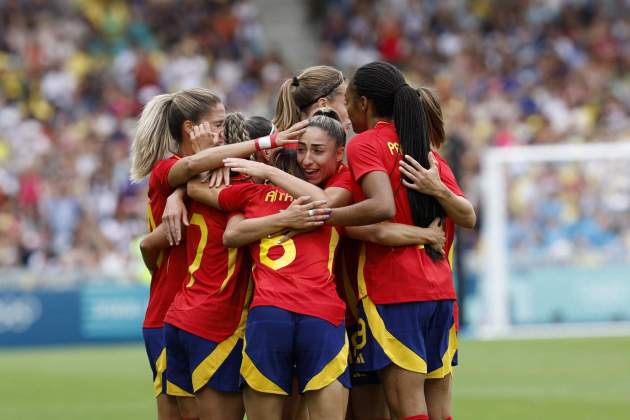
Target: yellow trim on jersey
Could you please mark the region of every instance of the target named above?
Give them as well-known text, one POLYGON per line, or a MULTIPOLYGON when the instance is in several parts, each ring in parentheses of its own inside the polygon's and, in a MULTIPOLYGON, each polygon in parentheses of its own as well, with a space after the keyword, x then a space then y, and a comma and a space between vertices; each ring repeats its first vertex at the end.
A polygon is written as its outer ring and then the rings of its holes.
POLYGON ((156 376, 154 380, 154 392, 156 397, 162 393, 163 375, 166 369, 166 350, 164 347, 155 362, 156 376))
MULTIPOLYGON (((154 218, 150 204, 147 204, 147 225, 148 231, 149 233, 153 232, 156 228, 157 226, 155 222, 154 218)), ((156 265, 159 269, 162 265, 164 253, 161 250, 156 261, 156 265)))
POLYGON ((217 293, 221 293, 225 288, 232 277, 234 273, 236 261, 238 253, 238 248, 228 248, 228 265, 227 274, 219 289, 217 293))
POLYGON ((422 358, 391 334, 386 328, 385 324, 378 311, 375 305, 367 295, 362 301, 369 327, 374 338, 394 364, 404 369, 415 372, 425 374, 427 373, 427 363, 422 358))
POLYGON ((328 265, 329 275, 333 275, 332 274, 333 265, 337 247, 339 240, 339 235, 335 227, 331 227, 331 236, 329 244, 329 252, 328 265))
POLYGON ((453 325, 449 332, 449 336, 448 347, 442 357, 442 367, 432 371, 427 374, 427 379, 440 379, 445 377, 453 372, 452 362, 458 346, 457 335, 455 325, 453 325))
POLYGON ((157 226, 156 226, 154 218, 150 204, 147 204, 147 225, 149 233, 156 229, 157 226))
POLYGON ((455 242, 455 238, 454 238, 450 248, 449 250, 448 259, 449 267, 450 265, 451 269, 452 271, 454 254, 455 242))
POLYGON ((246 353, 246 345, 244 345, 243 354, 243 359, 240 370, 241 375, 251 388, 259 392, 280 395, 288 395, 288 393, 264 375, 255 365, 246 353))
POLYGON ((362 299, 367 296, 367 289, 365 280, 364 275, 364 268, 366 260, 366 247, 365 243, 361 243, 360 253, 359 255, 357 271, 358 290, 359 294, 358 299, 362 299))
POLYGON ((251 301, 253 293, 254 284, 252 280, 251 276, 250 276, 245 297, 243 310, 241 316, 239 324, 234 334, 234 335, 238 335, 239 338, 244 339, 245 335, 245 328, 248 315, 249 311, 249 308, 251 301))
POLYGON ((198 213, 194 213, 191 218, 189 224, 198 226, 200 230, 200 240, 196 250, 195 258, 188 268, 190 276, 190 280, 186 286, 187 288, 192 287, 195 281, 194 274, 199 268, 201 263, 202 256, 207 243, 208 233, 207 225, 202 215, 198 213))
POLYGON ((338 377, 344 373, 348 366, 349 344, 347 334, 344 333, 344 345, 335 357, 330 361, 326 365, 321 371, 311 378, 304 388, 303 392, 318 390, 323 388, 335 381, 338 377))
POLYGON ((172 396, 185 397, 194 397, 194 394, 192 394, 179 387, 173 383, 167 380, 167 394, 172 396))

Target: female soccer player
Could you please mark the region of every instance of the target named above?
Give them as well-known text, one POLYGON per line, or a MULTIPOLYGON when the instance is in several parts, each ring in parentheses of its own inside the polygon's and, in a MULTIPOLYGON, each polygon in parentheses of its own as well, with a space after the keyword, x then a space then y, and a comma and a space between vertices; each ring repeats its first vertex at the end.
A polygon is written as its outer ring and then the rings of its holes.
MULTIPOLYGON (((455 297, 450 268, 446 260, 416 247, 402 247, 392 252, 374 244, 365 243, 359 258, 359 288, 362 299, 360 313, 367 326, 366 343, 362 353, 365 363, 356 367, 364 371, 378 370, 383 381, 387 400, 393 416, 402 419, 428 419, 424 393, 424 381, 427 376, 440 378, 450 374, 455 344, 453 308, 455 297)), ((390 64, 376 61, 358 69, 346 93, 349 113, 356 136, 348 147, 348 161, 354 179, 359 182, 366 199, 351 206, 333 211, 331 221, 348 217, 350 211, 359 219, 375 214, 373 209, 379 209, 381 215, 402 223, 427 226, 438 216, 455 214, 465 203, 453 193, 432 197, 401 187, 399 163, 405 152, 425 168, 429 168, 429 134, 425 110, 415 90, 408 86, 400 72, 390 64)))
MULTIPOLYGON (((149 231, 154 231, 161 220, 168 197, 177 187, 168 183, 169 173, 174 164, 183 157, 191 155, 200 150, 219 143, 221 138, 217 135, 206 138, 207 142, 193 142, 189 133, 194 124, 216 132, 221 128, 225 117, 225 110, 219 98, 207 89, 194 89, 171 94, 157 96, 147 104, 140 118, 132 147, 132 162, 131 179, 138 182, 150 173, 147 212, 149 231), (178 114, 180 118, 169 120, 165 117, 167 113, 178 114), (174 153, 171 157, 164 159, 168 152, 174 153)), ((143 334, 147 353, 153 374, 155 394, 157 398, 158 419, 188 418, 198 418, 195 400, 181 399, 179 413, 176 398, 166 395, 166 355, 163 336, 164 316, 175 295, 181 286, 186 272, 185 260, 185 248, 181 246, 159 248, 155 258, 150 258, 149 267, 152 272, 149 300, 143 326, 143 334)), ((141 245, 145 252, 152 247, 150 240, 144 240, 141 245)))
MULTIPOLYGON (((259 149, 294 142, 301 133, 300 123, 279 134, 272 140, 269 136, 240 144, 218 147, 213 150, 200 151, 209 146, 219 145, 223 142, 221 130, 225 116, 225 109, 219 98, 208 89, 190 89, 171 94, 159 95, 152 99, 143 110, 132 146, 132 159, 131 180, 138 181, 151 173, 149 184, 149 205, 147 211, 149 230, 157 229, 156 221, 161 219, 167 197, 190 178, 204 171, 222 166, 222 159, 231 156, 246 156, 259 149), (171 157, 164 159, 168 153, 174 153, 171 157), (194 141, 194 138, 205 140, 194 141)), ((184 279, 186 272, 184 247, 176 246, 159 253, 153 272, 149 300, 143 330, 147 352, 154 376, 154 386, 157 399, 159 418, 172 418, 176 403, 165 395, 166 383, 163 379, 166 363, 162 330, 164 315, 184 279)), ((180 411, 185 418, 194 418, 196 409, 184 400, 180 400, 180 411)), ((179 235, 171 239, 171 245, 179 245, 179 235)))
MULTIPOLYGON (((298 148, 298 161, 303 168, 309 182, 322 187, 328 200, 333 206, 346 204, 350 199, 352 183, 348 170, 342 163, 345 133, 341 125, 333 119, 323 116, 317 116, 310 119, 309 126, 300 141, 298 148)), ((430 229, 422 229, 415 226, 388 224, 369 227, 353 228, 347 228, 348 232, 356 237, 367 240, 379 240, 383 245, 392 246, 418 244, 432 241, 442 244, 443 236, 441 229, 435 226, 430 229)), ((223 240, 231 246, 245 245, 239 238, 248 240, 264 237, 266 231, 257 231, 252 223, 245 226, 249 220, 227 229, 223 240)), ((225 164, 240 171, 262 177, 270 178, 274 181, 281 182, 282 174, 270 167, 238 159, 228 159, 225 164)), ((319 189, 309 190, 315 194, 319 189)))
MULTIPOLYGON (((227 419, 241 419, 243 414, 242 399, 239 390, 239 370, 241 362, 242 331, 246 314, 244 303, 248 287, 249 270, 242 250, 224 248, 221 240, 225 226, 226 218, 224 214, 193 200, 190 204, 191 219, 187 231, 186 239, 188 272, 186 285, 178 292, 165 317, 165 334, 168 368, 167 375, 167 389, 169 394, 180 396, 194 394, 199 402, 200 417, 204 420, 219 417, 227 419)), ((225 138, 228 143, 249 140, 249 133, 258 131, 261 137, 271 130, 270 122, 260 133, 260 121, 254 119, 248 128, 240 114, 230 114, 225 121, 225 138)), ((292 206, 282 217, 291 227, 310 223, 309 207, 292 206)), ((167 244, 164 232, 156 231, 151 236, 161 235, 162 244, 167 244)), ((249 180, 236 177, 232 182, 245 182, 249 180)))
MULTIPOLYGON (((338 234, 332 226, 324 226, 278 245, 277 238, 265 238, 250 245, 250 254, 254 262, 253 272, 255 291, 245 331, 246 341, 241 372, 247 386, 245 390, 245 406, 249 419, 281 419, 283 396, 290 394, 294 370, 298 378, 300 391, 304 392, 311 419, 343 419, 348 382, 347 362, 348 348, 343 321, 345 306, 337 295, 331 272, 338 234)), ((279 211, 287 209, 293 200, 292 196, 282 188, 268 184, 242 184, 225 187, 211 199, 213 205, 227 211, 242 211, 247 218, 278 215, 279 211)), ((197 193, 214 193, 202 184, 197 189, 188 187, 190 196, 199 200, 197 193)), ((283 172, 283 181, 301 181, 283 172)))

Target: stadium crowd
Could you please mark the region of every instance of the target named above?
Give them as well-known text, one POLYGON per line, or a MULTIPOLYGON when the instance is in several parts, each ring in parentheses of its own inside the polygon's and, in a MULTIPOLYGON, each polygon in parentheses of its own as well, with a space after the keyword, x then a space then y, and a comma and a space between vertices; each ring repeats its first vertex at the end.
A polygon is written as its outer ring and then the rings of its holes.
MULTIPOLYGON (((263 32, 252 0, 226 3, 188 1, 180 2, 152 2, 28 1, 4 3, 0 16, 0 267, 29 267, 38 270, 67 266, 101 270, 111 277, 130 278, 132 240, 145 232, 146 186, 129 183, 129 143, 141 108, 154 94, 195 86, 210 87, 225 97, 229 108, 268 116, 280 81, 292 73, 279 54, 263 49, 263 32)), ((442 101, 450 147, 449 157, 468 197, 480 209, 480 165, 485 147, 566 142, 578 143, 629 139, 630 80, 628 74, 630 55, 630 24, 618 11, 624 9, 623 0, 599 1, 503 1, 329 0, 312 7, 319 17, 322 46, 319 62, 336 66, 351 74, 352 69, 375 59, 386 59, 403 69, 413 84, 433 86, 442 101)), ((629 222, 615 231, 605 220, 606 208, 587 220, 603 239, 612 234, 630 247, 629 222)), ((462 232, 459 240, 473 255, 478 247, 478 231, 462 232)), ((531 214, 532 201, 513 204, 513 214, 531 214)), ((554 229, 544 229, 540 243, 553 243, 554 229)), ((589 214, 582 199, 575 201, 578 213, 589 214)), ((545 177, 528 176, 529 189, 545 177)), ((516 233, 525 216, 512 227, 516 233)), ((525 242, 513 240, 515 250, 525 242)))
MULTIPOLYGON (((536 1, 498 2, 489 0, 455 1, 388 0, 377 2, 361 0, 328 0, 326 9, 313 8, 313 14, 321 18, 323 43, 320 60, 348 71, 381 57, 405 69, 407 78, 419 85, 434 86, 442 102, 450 145, 449 159, 468 197, 482 213, 480 174, 484 148, 491 146, 508 147, 514 145, 600 142, 630 139, 630 78, 630 24, 619 11, 624 9, 624 1, 536 1)), ((588 182, 576 182, 551 176, 560 170, 547 171, 544 177, 536 167, 530 171, 519 169, 519 186, 510 196, 511 220, 510 224, 511 248, 526 256, 554 255, 561 259, 574 250, 573 242, 595 247, 613 243, 620 246, 616 255, 630 255, 630 225, 617 215, 630 211, 629 203, 618 205, 602 198, 606 192, 597 189, 605 179, 572 167, 571 174, 588 182), (601 203, 596 212, 590 208, 594 202, 601 203), (546 181, 548 188, 540 192, 541 181, 546 181), (553 223, 561 225, 556 229, 543 228, 553 223), (573 214, 570 218, 562 216, 562 209, 573 214), (552 202, 539 199, 554 195, 552 202), (562 194, 564 188, 570 188, 571 194, 562 194), (518 195, 526 189, 534 194, 518 195)), ((461 230, 459 237, 472 260, 480 247, 478 230, 461 230)), ((616 190, 628 198, 629 189, 616 190)), ((471 261, 470 272, 475 270, 471 261)))
POLYGON ((130 258, 130 243, 145 231, 146 186, 129 183, 129 147, 139 112, 144 104, 158 93, 199 86, 210 86, 227 100, 231 107, 266 115, 280 79, 290 73, 277 53, 262 51, 262 29, 256 19, 257 10, 250 0, 224 4, 213 2, 160 2, 22 1, 5 3, 0 12, 0 267, 26 266, 39 270, 68 267, 100 270, 110 276, 129 279, 135 257, 130 258))

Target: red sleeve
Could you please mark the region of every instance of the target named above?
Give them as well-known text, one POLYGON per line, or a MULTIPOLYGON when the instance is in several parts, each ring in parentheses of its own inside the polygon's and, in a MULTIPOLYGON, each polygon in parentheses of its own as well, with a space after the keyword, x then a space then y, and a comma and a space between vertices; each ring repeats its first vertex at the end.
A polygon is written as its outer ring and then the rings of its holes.
POLYGON ((437 152, 433 152, 436 158, 439 163, 439 174, 440 178, 450 191, 459 196, 465 196, 459 185, 447 161, 440 156, 437 152))
POLYGON ((168 175, 171 169, 177 161, 177 159, 168 158, 170 159, 164 159, 158 162, 157 163, 152 170, 150 182, 155 189, 161 192, 166 196, 170 195, 175 189, 168 182, 168 175))
POLYGON ((353 177, 358 183, 365 174, 374 171, 382 171, 387 173, 387 169, 384 164, 378 147, 369 137, 359 135, 359 137, 352 140, 349 144, 347 150, 348 166, 353 177))
POLYGON ((245 209, 249 201, 255 194, 259 192, 261 185, 253 183, 244 183, 240 184, 230 185, 221 190, 218 197, 219 205, 223 211, 230 213, 239 212, 245 209))
POLYGON ((326 185, 326 188, 334 187, 338 188, 342 188, 352 192, 355 182, 349 169, 344 165, 342 165, 336 174, 330 178, 326 185))

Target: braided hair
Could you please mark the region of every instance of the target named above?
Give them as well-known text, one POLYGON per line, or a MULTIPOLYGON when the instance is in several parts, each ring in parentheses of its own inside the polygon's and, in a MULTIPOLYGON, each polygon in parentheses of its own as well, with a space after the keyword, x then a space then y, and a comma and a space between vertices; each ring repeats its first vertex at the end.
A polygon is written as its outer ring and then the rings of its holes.
MULTIPOLYGON (((365 96, 374 105, 376 116, 392 119, 396 130, 403 153, 411 156, 426 169, 430 167, 428 157, 430 150, 429 125, 425 108, 417 91, 407 84, 403 74, 392 64, 384 62, 373 62, 360 67, 356 72, 351 83, 358 96, 365 96)), ((411 189, 407 189, 409 202, 414 222, 417 226, 424 227, 429 226, 435 218, 444 216, 444 211, 438 202, 434 197, 411 189)), ((433 254, 427 249, 427 253, 433 254)))

